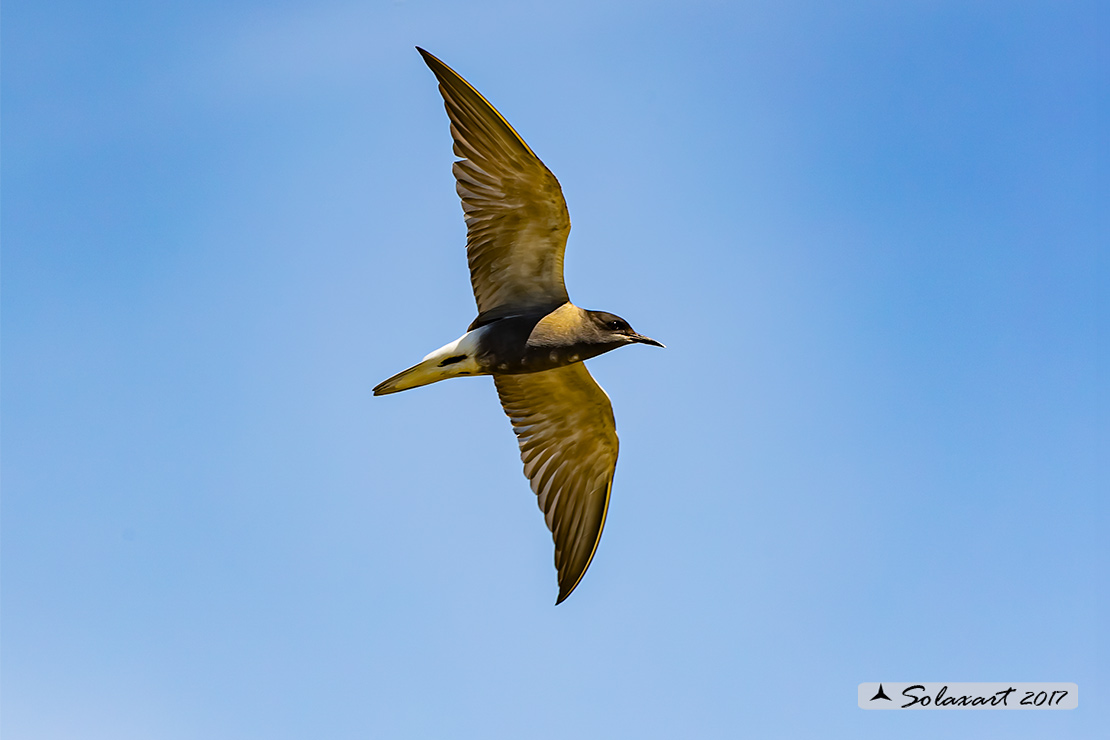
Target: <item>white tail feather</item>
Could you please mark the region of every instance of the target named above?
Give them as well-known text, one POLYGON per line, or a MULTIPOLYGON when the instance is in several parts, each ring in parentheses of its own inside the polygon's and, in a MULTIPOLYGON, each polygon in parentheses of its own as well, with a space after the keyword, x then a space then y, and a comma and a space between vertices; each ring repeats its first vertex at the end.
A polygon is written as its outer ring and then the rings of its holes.
POLYGON ((487 327, 482 327, 464 335, 458 339, 429 354, 419 363, 385 380, 373 389, 374 395, 390 394, 459 376, 484 374, 476 359, 478 347, 478 339, 487 327))

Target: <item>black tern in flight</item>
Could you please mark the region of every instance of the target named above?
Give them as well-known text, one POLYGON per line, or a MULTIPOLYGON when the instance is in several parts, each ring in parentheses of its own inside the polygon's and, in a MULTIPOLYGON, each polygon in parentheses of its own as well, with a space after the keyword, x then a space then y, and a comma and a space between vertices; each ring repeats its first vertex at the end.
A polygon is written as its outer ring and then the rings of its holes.
POLYGON ((374 387, 374 395, 389 394, 459 376, 492 375, 500 400, 518 438, 524 469, 554 540, 560 604, 579 584, 597 549, 606 517, 618 451, 613 410, 607 395, 588 372, 582 361, 628 344, 663 345, 634 331, 624 319, 609 313, 582 309, 570 302, 563 279, 564 252, 571 224, 559 182, 499 112, 470 84, 434 56, 417 47, 439 82, 458 159, 452 166, 467 225, 467 253, 478 314, 463 336, 426 356, 421 362, 374 387))

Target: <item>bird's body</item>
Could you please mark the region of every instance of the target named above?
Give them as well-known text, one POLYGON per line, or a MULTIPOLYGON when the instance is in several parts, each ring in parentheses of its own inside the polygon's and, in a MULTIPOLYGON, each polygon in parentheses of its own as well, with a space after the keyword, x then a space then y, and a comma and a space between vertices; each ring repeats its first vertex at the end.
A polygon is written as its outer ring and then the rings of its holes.
POLYGON ((588 311, 568 302, 549 312, 535 312, 501 318, 469 330, 463 336, 426 356, 422 362, 386 380, 374 389, 376 395, 382 395, 458 376, 537 373, 589 359, 612 349, 637 341, 644 342, 644 337, 633 339, 613 335, 600 321, 621 321, 610 314, 588 311))
POLYGON ((607 395, 586 371, 582 361, 630 343, 662 344, 634 332, 626 321, 610 313, 583 309, 570 302, 563 281, 563 256, 570 223, 559 183, 499 113, 470 84, 433 56, 418 48, 440 83, 458 157, 453 168, 468 227, 468 260, 479 314, 462 337, 427 355, 424 360, 376 386, 374 395, 389 394, 459 376, 493 375, 501 402, 519 439, 522 460, 555 541, 561 603, 577 585, 596 551, 606 517, 618 446, 612 409, 607 395))

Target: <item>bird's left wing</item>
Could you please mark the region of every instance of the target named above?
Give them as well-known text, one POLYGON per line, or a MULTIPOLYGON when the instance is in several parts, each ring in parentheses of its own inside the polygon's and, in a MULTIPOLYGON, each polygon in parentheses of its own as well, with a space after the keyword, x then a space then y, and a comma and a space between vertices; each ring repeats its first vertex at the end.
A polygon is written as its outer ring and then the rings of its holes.
POLYGON ((437 78, 450 120, 455 154, 461 158, 453 167, 467 225, 467 249, 472 285, 481 319, 490 320, 531 308, 554 308, 568 301, 563 276, 564 252, 570 229, 569 215, 559 182, 499 112, 473 87, 440 60, 418 47, 425 61, 437 78))
POLYGON ((612 406, 606 394, 581 362, 537 373, 513 375, 493 375, 499 397, 518 437, 524 468, 553 537, 559 585, 558 603, 562 602, 577 586, 593 558, 604 526, 618 452, 618 443, 612 406))

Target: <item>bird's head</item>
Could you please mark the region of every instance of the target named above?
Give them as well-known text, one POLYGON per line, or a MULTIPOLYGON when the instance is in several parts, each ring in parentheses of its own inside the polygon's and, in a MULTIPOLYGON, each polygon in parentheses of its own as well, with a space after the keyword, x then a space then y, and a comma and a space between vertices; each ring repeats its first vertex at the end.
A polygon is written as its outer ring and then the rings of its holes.
POLYGON ((633 330, 627 321, 616 315, 601 311, 586 311, 596 331, 603 343, 622 344, 641 343, 661 347, 665 347, 662 343, 640 334, 633 330))

